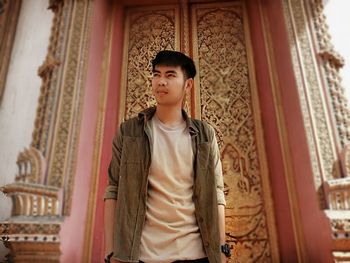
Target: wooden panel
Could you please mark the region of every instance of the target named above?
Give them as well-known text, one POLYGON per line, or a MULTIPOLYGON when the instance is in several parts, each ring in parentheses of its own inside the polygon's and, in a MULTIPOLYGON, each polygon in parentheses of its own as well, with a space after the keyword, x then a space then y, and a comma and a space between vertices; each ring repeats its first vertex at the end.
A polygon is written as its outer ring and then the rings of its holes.
POLYGON ((175 50, 179 50, 179 26, 180 22, 179 17, 179 10, 177 6, 157 6, 159 7, 141 8, 131 8, 127 10, 126 19, 124 50, 124 61, 122 85, 121 104, 119 116, 120 120, 134 116, 140 111, 156 103, 152 95, 150 79, 151 75, 151 60, 159 51, 164 49, 175 50))
POLYGON ((272 207, 264 149, 258 100, 256 88, 253 63, 245 7, 241 1, 227 3, 201 4, 193 6, 192 13, 193 47, 200 78, 196 80, 196 116, 207 121, 214 126, 219 138, 224 175, 225 187, 225 193, 227 201, 226 212, 226 237, 228 241, 234 248, 232 262, 270 262, 278 260, 278 254, 272 207))

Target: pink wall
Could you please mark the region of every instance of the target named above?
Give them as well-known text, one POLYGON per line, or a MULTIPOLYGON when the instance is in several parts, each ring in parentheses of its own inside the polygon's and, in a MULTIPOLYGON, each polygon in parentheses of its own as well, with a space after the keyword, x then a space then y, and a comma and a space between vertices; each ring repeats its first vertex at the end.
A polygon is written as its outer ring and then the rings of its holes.
POLYGON ((103 140, 101 160, 99 184, 97 196, 93 240, 93 249, 91 252, 92 262, 102 262, 104 257, 103 212, 103 197, 105 188, 107 184, 107 178, 108 166, 111 159, 112 149, 112 141, 117 129, 117 120, 119 105, 120 79, 121 73, 122 52, 123 48, 122 46, 123 34, 123 7, 114 2, 114 8, 110 9, 114 12, 114 16, 111 16, 110 19, 114 19, 113 24, 111 58, 112 56, 110 67, 110 76, 108 88, 108 96, 105 114, 105 122, 103 132, 103 140))
POLYGON ((80 131, 80 136, 78 150, 77 165, 73 191, 71 215, 65 218, 62 227, 60 236, 61 238, 61 262, 82 262, 82 256, 85 238, 84 239, 86 221, 86 217, 89 198, 91 177, 92 173, 93 154, 94 150, 99 99, 102 77, 102 64, 103 58, 106 21, 109 9, 108 6, 108 1, 93 1, 93 20, 90 45, 85 90, 83 101, 82 116, 80 131))
POLYGON ((249 1, 248 9, 251 35, 253 46, 255 69, 256 67, 256 77, 259 96, 264 130, 264 136, 266 152, 269 170, 273 202, 274 202, 275 218, 281 258, 287 262, 297 262, 297 255, 291 217, 290 204, 288 194, 287 186, 282 157, 281 141, 280 141, 273 95, 267 59, 266 48, 264 41, 263 30, 261 22, 262 18, 259 9, 259 0, 249 1))

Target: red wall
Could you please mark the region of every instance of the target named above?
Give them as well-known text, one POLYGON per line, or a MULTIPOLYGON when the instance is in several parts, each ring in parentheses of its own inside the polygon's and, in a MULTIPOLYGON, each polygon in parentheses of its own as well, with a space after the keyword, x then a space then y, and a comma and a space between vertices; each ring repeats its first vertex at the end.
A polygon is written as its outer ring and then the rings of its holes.
POLYGON ((103 131, 103 141, 101 157, 101 162, 99 174, 100 176, 96 204, 95 221, 93 235, 93 249, 91 252, 92 262, 103 262, 104 253, 103 216, 103 197, 105 188, 107 184, 107 176, 108 166, 111 159, 112 149, 112 141, 117 128, 117 121, 119 105, 120 80, 121 72, 123 31, 123 7, 115 2, 112 8, 110 7, 113 14, 109 19, 113 19, 112 44, 111 55, 110 74, 106 107, 105 114, 105 121, 103 131))
POLYGON ((98 107, 102 76, 102 68, 106 22, 109 10, 107 1, 93 1, 93 19, 90 45, 89 50, 88 66, 86 78, 86 83, 82 109, 82 117, 80 130, 76 171, 73 191, 71 215, 65 218, 62 227, 60 235, 61 241, 61 262, 82 262, 83 250, 85 239, 84 235, 85 233, 87 211, 90 191, 92 170, 93 156, 95 143, 97 120, 99 108, 98 107))
POLYGON ((266 46, 264 40, 262 21, 263 18, 260 13, 259 4, 259 0, 255 1, 249 1, 248 7, 248 11, 250 22, 251 37, 253 45, 254 58, 254 62, 256 70, 256 78, 260 102, 264 132, 264 137, 268 164, 271 184, 273 203, 274 201, 275 218, 281 258, 289 262, 297 262, 297 255, 293 230, 293 226, 291 218, 291 210, 288 195, 287 185, 282 156, 281 142, 279 134, 276 109, 273 95, 266 51, 266 46))

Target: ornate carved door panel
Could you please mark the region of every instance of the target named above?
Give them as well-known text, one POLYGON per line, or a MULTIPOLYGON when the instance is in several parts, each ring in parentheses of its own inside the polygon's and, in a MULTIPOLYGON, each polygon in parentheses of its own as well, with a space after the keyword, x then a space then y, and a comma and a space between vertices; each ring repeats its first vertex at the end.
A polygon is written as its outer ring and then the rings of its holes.
POLYGON ((223 165, 227 203, 226 212, 226 238, 233 248, 232 262, 278 262, 278 252, 271 198, 259 110, 259 103, 255 80, 248 21, 243 0, 223 3, 187 4, 161 6, 133 7, 126 10, 123 70, 120 115, 120 120, 134 115, 142 109, 152 105, 154 101, 151 94, 150 83, 151 66, 149 61, 159 50, 166 49, 180 50, 194 57, 198 71, 191 99, 186 106, 194 117, 208 121, 216 130, 220 144, 223 165))

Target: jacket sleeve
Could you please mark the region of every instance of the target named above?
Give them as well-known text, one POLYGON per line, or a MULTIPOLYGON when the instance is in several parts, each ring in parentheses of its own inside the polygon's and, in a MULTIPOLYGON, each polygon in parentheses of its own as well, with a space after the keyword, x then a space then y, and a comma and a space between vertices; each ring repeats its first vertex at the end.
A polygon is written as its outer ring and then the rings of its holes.
POLYGON ((122 126, 121 126, 116 136, 114 137, 112 147, 112 157, 108 170, 108 184, 105 190, 104 199, 117 199, 118 194, 119 174, 123 143, 122 126))
POLYGON ((211 148, 211 152, 213 156, 212 158, 214 167, 214 171, 216 183, 217 191, 217 201, 219 205, 226 205, 225 195, 224 194, 224 184, 223 177, 222 166, 220 158, 220 152, 215 134, 215 133, 214 129, 210 126, 210 127, 212 131, 211 148))

